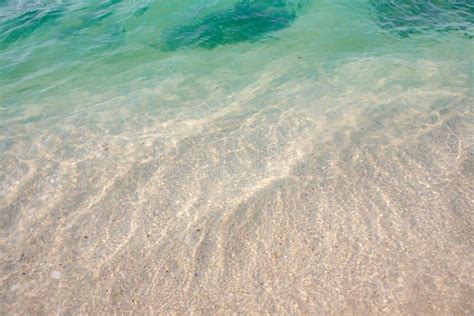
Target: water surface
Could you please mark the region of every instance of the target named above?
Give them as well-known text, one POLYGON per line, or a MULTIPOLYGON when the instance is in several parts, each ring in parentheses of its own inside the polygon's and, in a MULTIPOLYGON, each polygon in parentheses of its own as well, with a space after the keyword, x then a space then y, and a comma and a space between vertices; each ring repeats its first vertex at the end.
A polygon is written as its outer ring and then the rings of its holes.
POLYGON ((0 1, 0 264, 2 284, 0 310, 4 314, 190 313, 365 314, 473 314, 473 156, 473 6, 469 1, 271 0, 69 1, 0 1))

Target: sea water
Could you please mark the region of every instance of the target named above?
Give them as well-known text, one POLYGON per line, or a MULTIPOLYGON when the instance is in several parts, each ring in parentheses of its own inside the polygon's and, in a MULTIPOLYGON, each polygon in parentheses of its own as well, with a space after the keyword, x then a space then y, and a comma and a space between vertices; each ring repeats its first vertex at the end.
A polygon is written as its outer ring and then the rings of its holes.
POLYGON ((342 0, 170 0, 164 1, 0 0, 0 224, 1 312, 6 314, 153 313, 395 313, 473 313, 472 218, 474 184, 473 129, 473 66, 474 6, 471 1, 427 0, 408 1, 342 0))

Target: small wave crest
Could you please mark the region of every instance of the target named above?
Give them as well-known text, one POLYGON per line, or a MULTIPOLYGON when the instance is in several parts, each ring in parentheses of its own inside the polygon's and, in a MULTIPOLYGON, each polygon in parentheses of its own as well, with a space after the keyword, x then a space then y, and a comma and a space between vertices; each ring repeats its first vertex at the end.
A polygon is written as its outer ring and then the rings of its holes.
POLYGON ((379 25, 383 28, 397 34, 402 37, 408 37, 417 34, 423 34, 432 31, 442 32, 455 31, 462 32, 467 36, 472 37, 474 34, 474 3, 467 1, 430 1, 426 0, 414 1, 401 0, 383 1, 379 1, 371 0, 371 5, 377 17, 379 25))

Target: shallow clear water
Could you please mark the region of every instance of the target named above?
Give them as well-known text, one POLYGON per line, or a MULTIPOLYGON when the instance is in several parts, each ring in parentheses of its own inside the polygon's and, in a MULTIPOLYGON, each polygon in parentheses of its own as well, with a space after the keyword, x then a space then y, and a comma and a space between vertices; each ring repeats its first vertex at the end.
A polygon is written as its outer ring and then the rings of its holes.
POLYGON ((473 99, 474 5, 467 1, 383 1, 251 0, 90 1, 0 1, 0 267, 2 272, 1 313, 168 313, 172 312, 363 313, 472 313, 473 279, 473 99))

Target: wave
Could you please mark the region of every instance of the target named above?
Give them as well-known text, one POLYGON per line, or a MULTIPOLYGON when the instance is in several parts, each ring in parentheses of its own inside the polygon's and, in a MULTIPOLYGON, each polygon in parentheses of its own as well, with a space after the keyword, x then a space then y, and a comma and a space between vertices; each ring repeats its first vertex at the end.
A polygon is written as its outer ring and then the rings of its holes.
POLYGON ((430 1, 426 0, 412 1, 403 0, 381 1, 370 0, 370 3, 377 17, 379 25, 383 28, 402 37, 407 37, 432 31, 442 32, 455 31, 459 31, 470 37, 474 36, 474 3, 467 1, 430 1))
POLYGON ((183 48, 199 48, 212 49, 218 46, 223 45, 235 44, 242 42, 254 42, 267 37, 272 33, 289 27, 295 20, 297 16, 294 6, 286 1, 279 0, 275 1, 258 1, 242 0, 234 4, 233 8, 217 11, 209 14, 191 24, 179 25, 175 27, 169 28, 163 31, 161 40, 156 46, 166 51, 174 51, 183 48))

